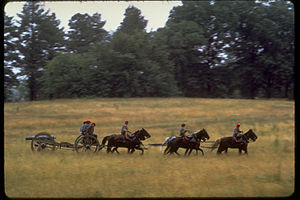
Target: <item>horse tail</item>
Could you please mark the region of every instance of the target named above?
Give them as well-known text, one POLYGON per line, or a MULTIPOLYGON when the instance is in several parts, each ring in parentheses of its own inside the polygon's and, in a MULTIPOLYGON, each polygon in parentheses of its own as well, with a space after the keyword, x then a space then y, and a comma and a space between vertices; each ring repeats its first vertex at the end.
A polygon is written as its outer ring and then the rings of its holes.
POLYGON ((104 145, 105 145, 106 141, 111 137, 109 136, 105 136, 103 139, 101 144, 104 145))
POLYGON ((212 151, 217 148, 218 148, 219 145, 221 141, 221 139, 217 139, 211 148, 211 152, 212 151))
POLYGON ((170 137, 167 137, 161 145, 160 147, 160 151, 162 151, 162 147, 165 146, 168 141, 169 141, 170 137))

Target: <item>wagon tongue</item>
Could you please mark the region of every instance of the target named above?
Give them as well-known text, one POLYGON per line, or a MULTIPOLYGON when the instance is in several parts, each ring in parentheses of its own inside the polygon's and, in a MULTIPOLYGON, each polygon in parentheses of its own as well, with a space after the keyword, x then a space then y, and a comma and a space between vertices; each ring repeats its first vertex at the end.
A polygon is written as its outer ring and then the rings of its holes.
POLYGON ((161 144, 147 144, 150 146, 161 146, 163 144, 159 143, 161 144))
MULTIPOLYGON (((41 135, 36 137, 39 138, 37 139, 48 139, 50 138, 46 135, 41 135)), ((25 140, 33 140, 35 137, 36 136, 27 136, 26 135, 25 140)), ((49 136, 53 139, 56 139, 54 135, 49 136)))

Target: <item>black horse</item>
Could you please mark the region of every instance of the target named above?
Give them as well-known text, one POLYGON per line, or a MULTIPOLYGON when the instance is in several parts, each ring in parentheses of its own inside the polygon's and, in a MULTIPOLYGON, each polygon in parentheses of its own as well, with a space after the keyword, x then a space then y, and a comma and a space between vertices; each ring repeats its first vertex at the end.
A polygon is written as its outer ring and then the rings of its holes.
POLYGON ((143 127, 142 129, 135 132, 125 139, 125 143, 124 140, 124 136, 122 135, 113 135, 107 136, 103 138, 102 143, 100 149, 102 149, 105 145, 106 141, 108 141, 107 149, 107 153, 111 152, 112 154, 115 150, 118 154, 118 147, 123 147, 128 148, 128 153, 132 153, 137 149, 142 151, 142 155, 145 149, 140 146, 144 146, 143 145, 141 141, 151 137, 151 136, 143 127))
POLYGON ((239 154, 243 153, 242 152, 242 150, 246 153, 244 154, 248 154, 247 148, 250 138, 252 141, 256 141, 257 137, 258 138, 251 128, 245 134, 241 134, 242 140, 242 142, 237 142, 232 138, 234 137, 224 137, 215 141, 214 145, 210 148, 212 148, 212 151, 216 148, 218 147, 217 154, 221 154, 224 150, 226 154, 229 148, 238 148, 239 150, 239 154))
POLYGON ((202 141, 206 141, 206 139, 209 139, 209 136, 205 129, 203 127, 203 129, 196 132, 190 135, 190 137, 176 137, 176 138, 169 141, 167 145, 167 147, 164 152, 164 154, 168 154, 169 153, 171 154, 176 153, 177 155, 181 155, 177 152, 179 148, 184 148, 186 149, 185 154, 186 155, 189 150, 188 156, 189 155, 190 155, 193 149, 195 149, 197 154, 199 149, 202 153, 203 156, 204 154, 204 153, 202 149, 200 147, 200 142, 202 141))

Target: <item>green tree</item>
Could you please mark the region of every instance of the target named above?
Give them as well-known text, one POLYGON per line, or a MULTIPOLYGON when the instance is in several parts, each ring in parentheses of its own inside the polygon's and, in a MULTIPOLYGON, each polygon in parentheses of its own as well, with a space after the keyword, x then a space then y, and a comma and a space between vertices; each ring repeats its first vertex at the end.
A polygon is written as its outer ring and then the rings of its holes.
POLYGON ((18 85, 17 75, 13 72, 13 68, 16 67, 16 62, 18 58, 16 49, 17 45, 15 39, 17 35, 17 28, 14 24, 13 21, 13 17, 8 17, 5 13, 4 20, 4 101, 9 101, 7 100, 11 99, 12 94, 11 89, 16 86, 18 85))
POLYGON ((114 34, 112 38, 111 44, 113 60, 110 76, 114 81, 111 86, 111 96, 168 96, 176 94, 177 90, 174 79, 173 72, 171 74, 173 65, 168 60, 168 54, 163 51, 166 49, 153 39, 155 34, 150 33, 146 33, 145 29, 147 22, 141 14, 141 13, 136 7, 128 7, 125 12, 125 17, 121 25, 114 34))
POLYGON ((42 85, 43 92, 47 95, 49 99, 56 98, 70 98, 87 96, 89 93, 89 79, 92 73, 88 69, 85 65, 85 61, 82 55, 77 54, 60 54, 50 61, 45 68, 45 71, 41 79, 43 80, 42 85))
POLYGON ((283 92, 285 97, 291 94, 293 86, 294 35, 293 20, 294 16, 293 5, 289 2, 279 0, 271 2, 259 1, 183 1, 183 5, 173 8, 170 14, 169 19, 163 31, 167 36, 166 43, 169 49, 171 59, 175 65, 175 75, 178 86, 185 96, 220 96, 221 93, 226 93, 222 96, 231 96, 236 90, 240 91, 243 96, 252 98, 263 93, 264 97, 281 96, 283 92))
POLYGON ((224 44, 220 35, 223 33, 220 29, 223 18, 218 18, 215 5, 208 1, 183 1, 183 5, 172 9, 166 25, 166 34, 168 35, 167 44, 171 53, 171 58, 176 67, 175 72, 176 79, 179 87, 185 96, 208 96, 212 94, 214 81, 213 80, 212 69, 221 63, 221 59, 220 54, 225 52, 223 50, 224 44))
POLYGON ((20 26, 18 28, 18 50, 20 54, 19 58, 18 66, 21 70, 21 75, 25 75, 27 78, 27 84, 29 91, 29 100, 35 100, 40 97, 40 82, 39 80, 43 72, 44 67, 49 60, 52 59, 56 51, 59 51, 62 46, 63 36, 64 35, 63 30, 58 28, 59 22, 55 18, 55 14, 49 15, 49 11, 45 12, 40 3, 38 2, 26 2, 21 13, 17 15, 22 19, 19 22, 20 26))
POLYGON ((276 1, 265 3, 257 2, 239 3, 234 7, 236 11, 238 21, 233 29, 237 33, 231 46, 231 51, 235 56, 234 62, 236 70, 242 79, 240 83, 241 90, 244 95, 251 98, 255 97, 259 91, 263 91, 263 96, 269 98, 273 96, 282 97, 288 97, 290 90, 293 86, 294 46, 294 17, 293 6, 289 3, 282 1, 276 1))
POLYGON ((131 34, 137 31, 140 32, 145 32, 145 28, 147 25, 148 21, 144 19, 145 18, 141 15, 141 11, 135 7, 133 6, 129 6, 126 10, 124 15, 125 17, 123 21, 122 23, 121 21, 121 26, 118 27, 118 31, 120 31, 124 33, 131 34))
POLYGON ((101 43, 106 41, 108 37, 108 33, 103 28, 106 22, 105 21, 101 21, 101 14, 97 13, 96 13, 91 16, 87 14, 81 14, 77 13, 69 20, 69 24, 70 30, 67 35, 68 39, 67 46, 67 51, 73 53, 85 53, 89 51, 89 49, 98 43, 101 43))

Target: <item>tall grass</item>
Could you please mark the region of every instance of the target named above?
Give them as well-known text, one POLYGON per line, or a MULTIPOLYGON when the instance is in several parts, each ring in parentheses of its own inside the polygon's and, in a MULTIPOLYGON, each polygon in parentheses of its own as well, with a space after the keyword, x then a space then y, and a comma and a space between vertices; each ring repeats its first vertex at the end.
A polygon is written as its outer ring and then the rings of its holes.
MULTIPOLYGON (((83 99, 27 102, 21 103, 4 103, 4 168, 5 192, 10 197, 57 197, 78 198, 89 197, 93 198, 104 197, 279 197, 291 195, 294 191, 295 166, 294 157, 294 102, 282 100, 248 100, 226 99, 171 98, 99 98, 95 99, 83 99), (241 129, 245 131, 251 128, 258 136, 258 140, 254 143, 250 143, 248 148, 249 156, 239 156, 237 149, 230 149, 227 155, 217 156, 215 152, 204 149, 205 156, 193 154, 189 157, 177 156, 163 156, 158 147, 150 147, 142 157, 138 152, 128 156, 125 149, 119 149, 121 155, 113 154, 108 154, 103 150, 96 154, 77 155, 73 150, 58 150, 54 152, 33 153, 30 149, 30 142, 24 140, 25 136, 32 135, 42 131, 48 132, 56 136, 58 142, 62 141, 73 142, 79 134, 80 125, 85 118, 96 122, 95 131, 101 141, 104 136, 112 134, 119 134, 122 123, 125 119, 129 120, 130 131, 144 128, 153 136, 143 143, 161 143, 166 137, 177 135, 182 121, 187 124, 187 128, 193 131, 205 128, 213 141, 221 137, 231 135, 236 122, 241 122, 241 129)), ((183 154, 184 150, 178 151, 183 154)))

